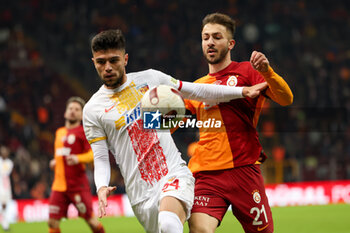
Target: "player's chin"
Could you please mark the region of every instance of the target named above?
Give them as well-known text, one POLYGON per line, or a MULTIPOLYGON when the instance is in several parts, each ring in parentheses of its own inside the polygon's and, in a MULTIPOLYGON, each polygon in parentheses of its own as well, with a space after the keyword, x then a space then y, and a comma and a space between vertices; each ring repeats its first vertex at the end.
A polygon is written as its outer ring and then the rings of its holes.
POLYGON ((217 64, 221 61, 216 57, 208 57, 210 56, 206 57, 207 62, 210 64, 217 64))

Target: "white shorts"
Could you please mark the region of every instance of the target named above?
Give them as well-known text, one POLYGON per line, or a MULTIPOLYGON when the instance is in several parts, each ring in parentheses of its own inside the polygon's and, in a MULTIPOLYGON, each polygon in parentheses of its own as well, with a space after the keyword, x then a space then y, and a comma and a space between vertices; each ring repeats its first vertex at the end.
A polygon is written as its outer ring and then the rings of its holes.
POLYGON ((177 171, 164 177, 162 181, 158 183, 157 187, 155 187, 154 195, 142 202, 132 206, 133 211, 138 220, 143 226, 147 233, 158 233, 158 220, 159 208, 160 200, 167 196, 171 196, 176 198, 184 203, 186 208, 187 220, 190 216, 190 215, 194 199, 194 183, 195 179, 193 178, 192 174, 186 166, 177 171))
POLYGON ((0 193, 0 204, 5 204, 11 201, 12 199, 12 195, 11 190, 1 190, 0 193))

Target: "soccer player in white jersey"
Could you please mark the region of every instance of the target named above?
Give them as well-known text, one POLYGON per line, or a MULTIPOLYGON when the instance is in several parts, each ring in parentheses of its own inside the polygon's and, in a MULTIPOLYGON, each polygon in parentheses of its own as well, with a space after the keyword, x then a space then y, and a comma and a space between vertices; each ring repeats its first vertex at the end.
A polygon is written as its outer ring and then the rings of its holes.
POLYGON ((9 203, 12 199, 12 196, 10 180, 10 175, 12 171, 13 167, 13 162, 8 158, 10 154, 10 149, 5 146, 1 146, 0 149, 0 195, 1 213, 0 211, 1 224, 4 230, 7 231, 9 230, 9 223, 6 211, 6 209, 9 203))
POLYGON ((109 187, 110 169, 108 150, 112 152, 124 178, 127 194, 134 212, 137 218, 147 232, 178 233, 183 232, 183 224, 189 217, 194 197, 194 179, 184 160, 183 161, 169 131, 144 130, 141 116, 140 101, 145 91, 161 84, 170 85, 181 91, 184 97, 199 100, 226 101, 247 96, 254 98, 266 87, 266 83, 251 87, 237 88, 205 84, 196 84, 179 81, 159 71, 150 69, 144 71, 126 74, 125 67, 128 61, 128 55, 125 51, 125 38, 119 29, 102 31, 92 39, 91 47, 93 56, 92 60, 103 83, 101 87, 91 98, 84 108, 83 115, 83 124, 85 133, 94 153, 94 176, 99 202, 99 217, 106 215, 107 197, 116 187, 109 187))

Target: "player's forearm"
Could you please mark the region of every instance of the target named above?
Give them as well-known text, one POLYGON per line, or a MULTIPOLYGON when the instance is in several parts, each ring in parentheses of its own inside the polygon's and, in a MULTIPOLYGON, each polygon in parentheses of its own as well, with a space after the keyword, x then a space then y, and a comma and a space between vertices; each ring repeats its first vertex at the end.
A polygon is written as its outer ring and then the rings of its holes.
POLYGON ((89 163, 93 161, 93 154, 92 150, 90 150, 85 153, 77 154, 77 156, 79 163, 89 163))
POLYGON ((91 144, 92 152, 93 150, 94 160, 94 179, 96 187, 96 190, 98 190, 103 186, 107 186, 109 185, 110 177, 110 169, 109 156, 107 144, 105 140, 103 140, 91 144))
POLYGON ((233 99, 243 98, 242 90, 243 92, 243 87, 230 87, 222 85, 207 84, 197 83, 193 83, 182 81, 180 81, 179 91, 180 91, 185 99, 190 99, 200 101, 208 101, 225 102, 229 101, 233 99))
POLYGON ((283 78, 281 77, 276 73, 275 73, 273 69, 269 66, 268 71, 266 72, 261 72, 265 80, 268 84, 269 88, 266 93, 269 97, 277 103, 283 106, 289 105, 292 104, 293 100, 293 96, 292 92, 290 88, 283 78))

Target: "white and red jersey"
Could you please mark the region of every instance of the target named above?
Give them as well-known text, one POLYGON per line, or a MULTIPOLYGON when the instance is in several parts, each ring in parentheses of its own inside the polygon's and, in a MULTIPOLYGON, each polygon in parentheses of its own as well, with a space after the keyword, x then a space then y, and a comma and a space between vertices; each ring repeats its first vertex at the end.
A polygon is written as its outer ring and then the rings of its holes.
MULTIPOLYGON (((154 189, 159 188, 159 183, 163 182, 166 175, 175 171, 185 166, 185 162, 181 157, 179 152, 172 138, 169 130, 165 130, 159 131, 143 128, 143 121, 141 116, 140 101, 146 91, 161 84, 168 85, 175 87, 179 87, 179 81, 159 71, 150 69, 144 71, 127 74, 127 81, 122 85, 115 89, 107 89, 104 85, 95 93, 84 107, 83 116, 83 124, 86 136, 91 145, 104 140, 108 143, 105 144, 115 157, 116 162, 119 166, 125 183, 127 193, 132 206, 148 198, 153 195, 154 189)), ((110 166, 105 166, 106 173, 97 177, 95 172, 95 180, 97 189, 102 186, 108 186, 109 180, 110 166)), ((95 165, 95 169, 101 169, 101 165, 95 160, 104 160, 108 159, 108 152, 102 157, 96 158, 94 154, 95 165)), ((192 173, 187 168, 188 174, 192 173)))
POLYGON ((7 203, 12 197, 11 186, 10 179, 10 175, 12 171, 13 167, 13 162, 9 159, 3 159, 1 156, 0 159, 0 203, 7 203))

